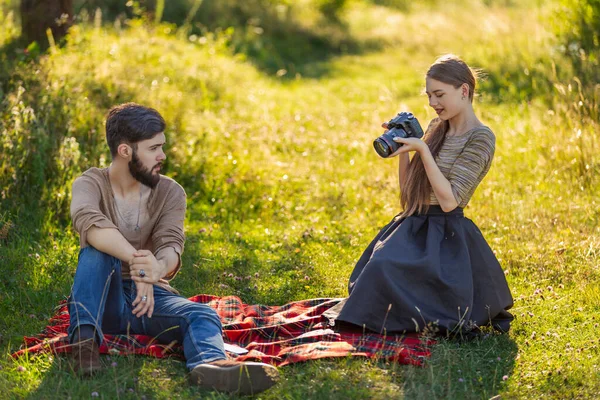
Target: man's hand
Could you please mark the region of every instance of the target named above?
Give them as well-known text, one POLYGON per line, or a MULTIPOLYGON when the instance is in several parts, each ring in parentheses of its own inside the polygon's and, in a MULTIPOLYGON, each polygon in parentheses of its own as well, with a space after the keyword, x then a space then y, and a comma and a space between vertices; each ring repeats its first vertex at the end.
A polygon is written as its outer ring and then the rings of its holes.
POLYGON ((131 279, 136 283, 137 295, 133 303, 133 314, 139 317, 146 315, 151 318, 154 306, 153 284, 165 275, 165 266, 155 258, 154 254, 148 250, 139 250, 133 253, 133 258, 129 261, 131 279))
POLYGON ((134 310, 131 312, 139 318, 146 314, 151 319, 154 307, 154 298, 153 294, 154 286, 150 283, 136 282, 137 295, 133 303, 134 310))
POLYGON ((158 282, 166 273, 166 266, 157 260, 152 252, 148 250, 139 250, 133 253, 133 259, 129 262, 131 279, 136 283, 147 283, 152 284, 158 282))

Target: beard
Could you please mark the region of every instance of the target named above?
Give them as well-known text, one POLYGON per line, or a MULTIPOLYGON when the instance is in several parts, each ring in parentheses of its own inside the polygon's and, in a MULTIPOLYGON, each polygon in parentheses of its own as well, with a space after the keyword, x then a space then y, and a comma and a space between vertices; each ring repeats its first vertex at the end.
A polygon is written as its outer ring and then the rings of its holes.
POLYGON ((163 165, 160 163, 157 164, 150 169, 145 168, 141 161, 138 157, 136 152, 134 149, 131 160, 128 164, 129 170, 131 174, 136 180, 152 189, 156 187, 159 182, 160 178, 160 174, 153 175, 152 171, 155 167, 163 165))

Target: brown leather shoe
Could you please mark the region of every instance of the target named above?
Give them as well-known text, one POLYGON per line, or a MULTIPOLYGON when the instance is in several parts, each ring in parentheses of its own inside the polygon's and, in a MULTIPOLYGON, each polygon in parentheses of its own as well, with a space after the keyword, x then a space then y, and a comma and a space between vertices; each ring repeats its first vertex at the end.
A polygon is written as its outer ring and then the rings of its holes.
POLYGON ((72 359, 74 363, 73 367, 76 373, 85 376, 89 376, 101 370, 102 368, 98 346, 96 342, 92 339, 89 339, 78 342, 72 344, 72 359))
POLYGON ((279 371, 273 366, 268 364, 256 362, 241 362, 225 360, 216 361, 196 366, 190 373, 190 382, 203 388, 230 393, 237 393, 242 395, 259 393, 269 388, 275 384, 279 377, 279 371))

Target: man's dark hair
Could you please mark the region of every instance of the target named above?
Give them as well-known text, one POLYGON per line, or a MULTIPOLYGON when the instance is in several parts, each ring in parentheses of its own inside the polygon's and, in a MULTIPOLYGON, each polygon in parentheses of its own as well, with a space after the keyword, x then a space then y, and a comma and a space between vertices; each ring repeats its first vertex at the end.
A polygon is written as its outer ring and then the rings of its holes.
POLYGON ((145 140, 150 139, 159 133, 164 132, 166 124, 159 112, 152 108, 129 102, 113 107, 108 114, 106 124, 106 134, 107 142, 113 158, 117 155, 117 148, 122 143, 127 143, 135 146, 136 143, 145 140))

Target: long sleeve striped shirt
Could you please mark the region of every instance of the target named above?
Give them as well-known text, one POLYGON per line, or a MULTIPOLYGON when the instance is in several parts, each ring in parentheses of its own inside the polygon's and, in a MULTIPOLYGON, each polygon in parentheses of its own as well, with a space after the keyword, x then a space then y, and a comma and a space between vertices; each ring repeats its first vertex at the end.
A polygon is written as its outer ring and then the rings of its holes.
MULTIPOLYGON (((495 135, 488 127, 482 126, 473 129, 459 136, 447 137, 440 151, 435 160, 441 172, 451 184, 452 191, 459 206, 464 208, 468 203, 475 190, 490 169, 495 149, 495 135)), ((430 205, 440 205, 432 190, 430 198, 430 205)))

